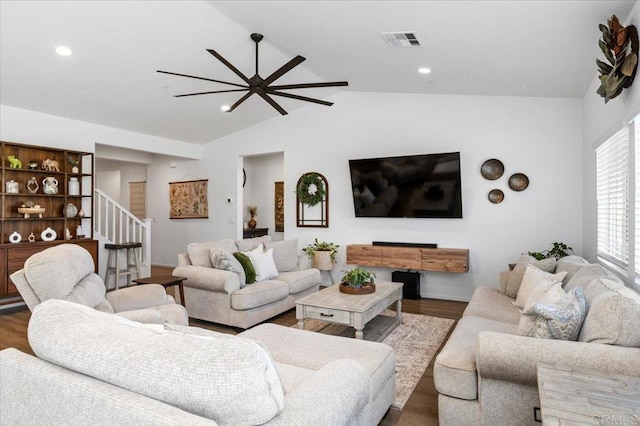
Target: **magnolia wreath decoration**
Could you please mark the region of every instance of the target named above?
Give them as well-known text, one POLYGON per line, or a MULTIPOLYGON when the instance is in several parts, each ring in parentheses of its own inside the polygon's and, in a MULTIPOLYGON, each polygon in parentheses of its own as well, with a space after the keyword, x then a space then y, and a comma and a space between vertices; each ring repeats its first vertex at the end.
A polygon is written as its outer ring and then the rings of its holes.
POLYGON ((299 201, 310 206, 315 206, 323 200, 326 194, 325 187, 322 179, 318 173, 304 173, 299 180, 295 193, 299 201), (313 185, 316 191, 312 192, 310 190, 313 185))

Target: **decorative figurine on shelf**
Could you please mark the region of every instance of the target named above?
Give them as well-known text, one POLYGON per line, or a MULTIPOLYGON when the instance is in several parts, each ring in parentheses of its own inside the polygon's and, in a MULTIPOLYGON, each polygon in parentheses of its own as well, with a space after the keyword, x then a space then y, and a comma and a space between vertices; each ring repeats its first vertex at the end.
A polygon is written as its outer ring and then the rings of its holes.
POLYGON ((10 165, 9 167, 11 168, 18 169, 22 169, 22 161, 18 158, 13 155, 9 155, 7 158, 8 161, 10 165))
POLYGON ((28 162, 28 166, 29 170, 37 170, 38 168, 38 162, 34 160, 28 162))
POLYGON ((81 155, 79 153, 77 159, 73 159, 70 155, 67 155, 67 159, 69 163, 72 167, 72 173, 79 173, 79 167, 81 155))
POLYGON ((33 194, 37 193, 38 189, 39 189, 39 185, 35 176, 34 176, 28 181, 27 186, 27 188, 29 192, 33 194))
POLYGON ((70 218, 76 217, 78 212, 77 208, 74 204, 70 203, 68 203, 64 209, 64 213, 65 217, 70 218))
POLYGON ((83 218, 85 215, 85 213, 83 209, 81 207, 80 210, 78 212, 78 216, 79 218, 83 218))
POLYGON ((58 193, 58 182, 56 178, 54 177, 47 177, 42 181, 43 185, 43 191, 45 194, 49 194, 49 195, 58 193))
POLYGON ((59 166, 59 162, 55 160, 50 159, 46 159, 42 161, 42 165, 41 166, 43 170, 50 171, 54 171, 58 172, 60 171, 59 166))
POLYGON ((6 192, 11 194, 15 194, 19 193, 19 182, 17 182, 13 180, 8 180, 10 181, 5 182, 5 186, 6 192))
POLYGON ((71 233, 68 227, 67 229, 66 227, 65 232, 65 240, 71 240, 72 238, 71 233))
POLYGON ((30 233, 30 235, 28 237, 28 241, 31 242, 35 242, 36 238, 34 234, 35 233, 30 233))

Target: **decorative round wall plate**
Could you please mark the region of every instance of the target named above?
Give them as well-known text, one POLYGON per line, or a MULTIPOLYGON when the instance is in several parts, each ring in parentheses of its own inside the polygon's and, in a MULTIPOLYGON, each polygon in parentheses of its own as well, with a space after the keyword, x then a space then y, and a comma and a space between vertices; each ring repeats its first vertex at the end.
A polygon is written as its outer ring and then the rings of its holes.
POLYGON ((481 167, 481 173, 484 178, 488 180, 495 180, 499 178, 503 175, 504 171, 504 164, 500 160, 496 159, 489 159, 484 162, 481 167))
POLYGON ((510 188, 515 191, 523 191, 528 187, 529 183, 529 178, 525 174, 521 173, 514 173, 509 179, 508 183, 510 188))
POLYGON ((490 202, 494 204, 498 204, 502 202, 504 199, 504 194, 502 190, 498 189, 492 189, 488 194, 488 198, 490 202))

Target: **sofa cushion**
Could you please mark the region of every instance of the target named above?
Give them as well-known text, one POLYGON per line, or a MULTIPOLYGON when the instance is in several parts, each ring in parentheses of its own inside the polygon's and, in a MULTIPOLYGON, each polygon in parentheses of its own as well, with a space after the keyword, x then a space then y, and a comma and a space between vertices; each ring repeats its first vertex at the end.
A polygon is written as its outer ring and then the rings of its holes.
POLYGON ((235 241, 236 249, 237 251, 244 252, 250 251, 256 248, 261 244, 265 245, 271 241, 271 237, 268 235, 259 237, 239 240, 235 241))
POLYGON ((566 306, 558 305, 549 305, 537 304, 533 306, 533 311, 536 315, 536 319, 528 335, 531 337, 575 341, 578 337, 581 328, 586 315, 586 300, 582 288, 576 287, 566 295, 572 299, 566 306))
POLYGON ((290 294, 295 294, 308 289, 315 285, 319 285, 321 277, 320 276, 320 272, 316 269, 307 269, 298 271, 282 272, 276 277, 277 280, 282 281, 288 284, 290 294))
POLYGON ((244 310, 251 309, 272 303, 286 298, 289 294, 289 285, 283 281, 273 280, 267 280, 249 285, 232 293, 231 298, 231 308, 237 310, 244 310))
POLYGON ((273 256, 278 272, 286 272, 298 270, 298 242, 297 238, 292 240, 288 240, 273 242, 269 242, 265 243, 265 249, 273 248, 273 256))
POLYGON ((528 255, 522 255, 510 275, 508 280, 505 294, 510 297, 516 299, 520 285, 528 264, 532 264, 542 271, 549 272, 554 272, 556 262, 555 258, 550 258, 541 260, 537 260, 533 257, 528 255))
POLYGON ((617 282, 603 279, 602 282, 595 281, 589 285, 586 292, 595 297, 589 301, 589 309, 579 336, 579 341, 591 342, 633 347, 640 347, 640 295, 629 288, 616 286, 617 282), (593 286, 600 287, 603 283, 611 289, 607 291, 598 291, 594 288, 588 290, 593 286))
POLYGON ((579 256, 575 255, 570 255, 561 258, 557 260, 555 272, 566 272, 566 276, 563 280, 564 283, 566 283, 572 278, 575 273, 583 267, 590 264, 587 260, 579 256))
POLYGON ((210 259, 213 268, 234 272, 238 275, 241 288, 245 286, 246 282, 246 274, 243 267, 236 257, 230 252, 224 250, 214 249, 210 249, 210 259))
POLYGON ((480 317, 511 324, 518 324, 520 317, 520 313, 517 307, 513 303, 514 299, 500 293, 497 289, 488 287, 477 287, 474 292, 468 305, 462 316, 469 316, 480 317))
POLYGON ((567 292, 578 286, 580 286, 583 290, 587 287, 589 283, 595 279, 600 278, 606 278, 610 276, 610 273, 604 267, 599 264, 590 264, 583 267, 576 271, 572 278, 566 282, 565 289, 567 292))
POLYGON ((516 298, 515 305, 520 308, 524 308, 529 296, 533 294, 535 298, 541 298, 548 289, 552 287, 554 283, 561 282, 567 272, 559 272, 555 274, 547 273, 530 264, 526 266, 524 275, 516 298))
POLYGON ((279 274, 273 258, 273 249, 269 249, 265 251, 261 243, 257 248, 248 252, 245 252, 251 261, 256 271, 256 281, 263 281, 273 279, 279 274))
POLYGON ((270 356, 262 345, 248 339, 233 337, 218 338, 188 335, 165 330, 162 326, 148 326, 94 310, 74 303, 52 300, 39 305, 34 311, 29 326, 29 343, 38 357, 66 368, 175 406, 191 413, 214 420, 220 424, 262 424, 273 418, 283 409, 284 397, 281 384, 270 356))
MULTIPOLYGON (((236 252, 232 254, 238 261, 243 269, 245 276, 246 284, 252 284, 256 282, 256 272, 255 268, 248 255, 240 252, 236 252)), ((243 287, 241 284, 241 288, 243 287)))
POLYGON ((226 239, 224 240, 213 241, 198 243, 190 243, 187 247, 187 253, 191 264, 195 266, 212 267, 210 256, 210 249, 218 249, 233 253, 237 250, 234 241, 230 239, 226 239))
POLYGON ((62 299, 70 295, 78 282, 86 276, 94 272, 94 264, 93 259, 88 251, 82 247, 74 244, 61 244, 36 253, 27 259, 24 265, 25 276, 29 284, 41 302, 51 299, 62 299))
POLYGON ((476 368, 476 351, 478 334, 482 331, 492 331, 511 334, 515 334, 516 325, 503 323, 489 319, 470 316, 464 316, 459 321, 444 347, 436 358, 434 365, 434 383, 439 393, 466 400, 475 400, 478 396, 478 384, 476 368))

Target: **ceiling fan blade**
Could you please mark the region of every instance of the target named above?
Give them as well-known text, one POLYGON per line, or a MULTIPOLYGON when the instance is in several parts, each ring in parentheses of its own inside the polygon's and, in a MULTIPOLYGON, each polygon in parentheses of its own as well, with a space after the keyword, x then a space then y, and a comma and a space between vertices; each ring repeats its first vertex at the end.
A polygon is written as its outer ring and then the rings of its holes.
POLYGON ((227 112, 231 112, 247 99, 253 94, 255 93, 254 91, 250 89, 248 93, 243 96, 231 106, 227 112))
POLYGON ((267 86, 295 67, 307 59, 303 57, 298 55, 288 62, 273 73, 264 80, 265 85, 267 86))
POLYGON ((341 81, 339 82, 332 82, 310 83, 305 83, 284 85, 270 86, 269 89, 276 90, 296 89, 307 88, 332 87, 344 86, 348 86, 348 81, 341 81))
POLYGON ((328 106, 332 106, 334 104, 331 102, 325 101, 298 95, 283 92, 279 92, 268 89, 267 91, 270 95, 274 95, 304 101, 311 102, 319 104, 328 106))
POLYGON ((259 88, 254 92, 256 93, 260 96, 267 102, 282 115, 287 115, 288 113, 276 102, 264 91, 259 88))
POLYGON ((177 95, 174 95, 174 97, 184 97, 201 95, 208 94, 224 93, 245 91, 249 90, 249 88, 246 88, 242 89, 234 89, 226 90, 212 91, 193 93, 177 95))
POLYGON ((247 87, 240 84, 223 81, 219 80, 201 77, 183 74, 177 73, 158 70, 157 71, 158 73, 162 73, 172 75, 186 77, 191 78, 208 81, 224 84, 240 87, 247 87))
POLYGON ((207 51, 215 57, 226 66, 230 69, 244 81, 248 84, 251 85, 251 81, 241 72, 223 57, 214 50, 212 49, 207 49, 207 51))

